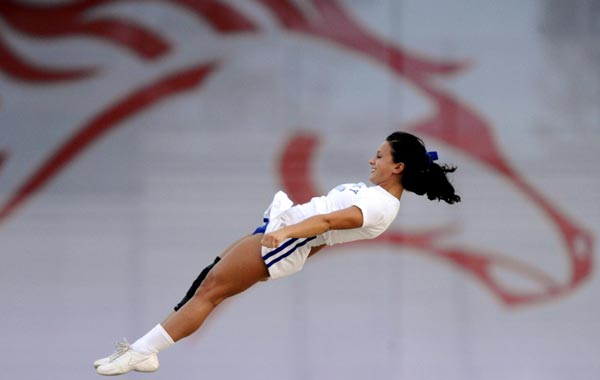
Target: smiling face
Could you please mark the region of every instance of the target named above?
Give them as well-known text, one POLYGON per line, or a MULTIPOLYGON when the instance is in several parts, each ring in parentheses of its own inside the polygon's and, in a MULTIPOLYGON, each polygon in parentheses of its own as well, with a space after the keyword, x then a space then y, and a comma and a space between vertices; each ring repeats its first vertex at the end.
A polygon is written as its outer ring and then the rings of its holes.
POLYGON ((404 168, 404 163, 394 163, 390 144, 385 140, 379 147, 376 153, 369 161, 371 168, 369 179, 373 184, 382 186, 399 184, 400 182, 399 176, 402 172, 404 168))

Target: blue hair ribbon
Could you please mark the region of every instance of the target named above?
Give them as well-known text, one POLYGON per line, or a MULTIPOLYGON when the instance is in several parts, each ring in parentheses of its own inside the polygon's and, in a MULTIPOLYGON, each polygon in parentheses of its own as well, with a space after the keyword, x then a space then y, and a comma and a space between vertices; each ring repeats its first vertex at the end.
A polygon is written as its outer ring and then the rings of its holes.
POLYGON ((428 157, 430 162, 432 162, 438 160, 438 155, 437 151, 428 151, 427 154, 428 157))

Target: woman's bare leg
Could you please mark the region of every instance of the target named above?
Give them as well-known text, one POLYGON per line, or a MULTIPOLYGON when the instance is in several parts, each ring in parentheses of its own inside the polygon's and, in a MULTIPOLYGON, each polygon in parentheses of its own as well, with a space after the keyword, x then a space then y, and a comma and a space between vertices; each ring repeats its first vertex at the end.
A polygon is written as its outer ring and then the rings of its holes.
POLYGON ((197 291, 194 297, 175 313, 165 320, 162 325, 169 335, 175 342, 195 332, 202 324, 206 318, 218 304, 227 298, 244 291, 259 281, 263 280, 269 276, 266 266, 261 256, 261 242, 262 234, 257 234, 242 239, 229 250, 209 273, 197 291))
MULTIPOLYGON (((250 236, 251 235, 247 235, 236 241, 230 245, 219 255, 218 255, 220 259, 221 259, 238 244, 246 238, 250 236)), ((160 324, 164 326, 171 317, 177 313, 177 311, 172 311, 160 324)))

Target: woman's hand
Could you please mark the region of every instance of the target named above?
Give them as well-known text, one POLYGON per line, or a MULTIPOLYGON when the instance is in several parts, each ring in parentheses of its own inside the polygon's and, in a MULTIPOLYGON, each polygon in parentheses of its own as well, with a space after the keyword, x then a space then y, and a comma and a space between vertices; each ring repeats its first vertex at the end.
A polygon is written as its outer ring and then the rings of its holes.
POLYGON ((261 241, 261 245, 262 245, 268 248, 275 248, 279 246, 287 237, 282 230, 282 229, 268 233, 264 235, 261 241))
POLYGON ((298 223, 286 226, 278 230, 265 234, 261 241, 261 245, 270 248, 276 248, 285 240, 289 238, 307 238, 319 235, 331 230, 338 230, 358 228, 363 225, 363 217, 361 209, 355 205, 344 209, 325 214, 314 215, 298 223))

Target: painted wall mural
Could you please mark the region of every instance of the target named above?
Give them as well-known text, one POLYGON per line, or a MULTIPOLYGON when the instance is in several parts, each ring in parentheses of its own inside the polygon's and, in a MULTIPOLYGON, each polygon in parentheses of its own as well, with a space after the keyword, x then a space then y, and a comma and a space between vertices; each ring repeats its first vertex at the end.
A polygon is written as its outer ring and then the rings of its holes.
MULTIPOLYGON (((439 2, 368 2, 324 0, 297 1, 289 0, 220 1, 216 0, 95 0, 40 2, 8 0, 0 3, 0 131, 0 233, 27 239, 28 230, 39 228, 36 213, 52 212, 53 194, 64 194, 79 193, 65 178, 77 175, 79 165, 94 167, 93 151, 139 169, 115 175, 97 174, 128 188, 122 194, 130 194, 129 180, 147 187, 174 178, 201 193, 205 182, 229 183, 231 176, 284 189, 295 202, 304 202, 328 189, 321 172, 336 173, 327 158, 339 152, 322 153, 347 135, 359 140, 374 134, 382 135, 394 129, 410 131, 450 151, 450 156, 477 168, 474 178, 493 178, 503 184, 500 190, 483 194, 486 203, 506 202, 506 209, 520 209, 524 203, 534 216, 527 223, 545 227, 507 238, 513 245, 475 244, 460 234, 487 221, 463 214, 424 226, 397 225, 376 240, 335 247, 332 252, 358 251, 364 256, 381 249, 389 256, 411 253, 450 265, 461 278, 487 290, 497 302, 516 314, 526 306, 542 308, 550 301, 564 303, 595 283, 594 258, 598 213, 590 206, 590 217, 582 218, 557 200, 552 186, 542 186, 544 168, 530 178, 507 141, 520 133, 502 107, 509 102, 488 86, 491 95, 477 98, 478 84, 467 81, 486 71, 486 60, 477 56, 499 51, 512 63, 522 52, 497 42, 482 42, 487 36, 502 36, 502 23, 481 28, 479 41, 475 32, 446 36, 445 23, 410 21, 427 12, 461 30, 458 21, 443 17, 444 10, 480 19, 496 11, 506 15, 535 15, 533 10, 553 5, 535 1, 520 5, 481 5, 472 9, 466 1, 449 8, 439 2), (318 91, 332 99, 344 99, 344 84, 328 85, 319 82, 336 65, 346 60, 348 73, 360 64, 368 68, 357 74, 355 88, 373 82, 382 93, 356 96, 391 104, 405 102, 398 119, 392 105, 388 115, 373 120, 373 132, 339 124, 335 127, 311 126, 309 121, 320 118, 318 91), (208 152, 223 141, 251 142, 266 136, 267 145, 242 146, 255 157, 267 153, 274 171, 257 175, 249 163, 232 174, 243 153, 229 159, 223 170, 221 155, 208 155, 210 162, 158 160, 149 153, 147 162, 130 161, 140 147, 119 144, 161 145, 153 154, 192 157, 197 153, 180 153, 167 142, 158 126, 169 120, 200 144, 196 150, 208 152), (272 97, 265 99, 263 119, 257 118, 252 97, 245 96, 263 84, 272 97), (213 173, 189 175, 167 172, 169 167, 222 167, 213 173), (294 72, 307 61, 318 62, 304 78, 296 78, 294 72), (414 96, 423 111, 415 118, 407 110, 414 96), (430 40, 439 41, 448 54, 431 51, 430 40), (541 256, 551 258, 552 270, 536 259, 541 256), (552 248, 535 246, 539 238, 551 243, 552 248), (388 29, 377 22, 388 19, 381 15, 390 14, 388 29), (187 121, 183 109, 191 110, 193 118, 187 121), (510 206, 511 197, 518 197, 520 204, 510 206), (221 126, 214 120, 233 120, 221 126), (307 82, 305 89, 293 85, 307 82), (464 217, 469 223, 454 222, 464 217)), ((485 358, 475 357, 472 365, 463 364, 450 372, 450 378, 495 373, 478 378, 502 378, 501 362, 485 367, 485 358)), ((418 378, 420 367, 409 361, 387 366, 381 376, 418 378)), ((128 209, 140 231, 148 230, 156 205, 128 209)), ((289 378, 316 378, 325 373, 313 358, 314 369, 297 371, 289 378)), ((510 73, 488 74, 499 87, 508 82, 523 93, 510 73)), ((146 246, 150 240, 122 232, 124 245, 146 246)), ((535 55, 541 45, 533 34, 520 43, 535 55)), ((524 364, 515 378, 537 378, 525 374, 544 373, 524 364)), ((586 143, 598 147, 598 133, 587 131, 586 143)), ((4 251, 19 249, 17 237, 4 243, 4 251)), ((205 208, 220 221, 226 220, 214 204, 205 208)), ((580 364, 590 373, 600 374, 598 365, 580 364)), ((184 201, 170 212, 184 217, 184 201)), ((152 276, 153 264, 149 264, 139 282, 152 276)), ((331 106, 330 113, 344 121, 343 111, 331 106)), ((249 205, 239 212, 257 214, 256 205, 249 205)), ((265 185, 250 195, 251 200, 260 199, 265 185)), ((184 138, 173 133, 174 142, 186 147, 184 138)), ((600 181, 592 178, 591 193, 600 188, 600 181)), ((349 108, 369 108, 356 100, 349 108)), ((74 231, 56 246, 77 237, 74 231)), ((89 182, 88 174, 77 177, 81 183, 89 182)), ((543 378, 568 378, 557 373, 543 378)), ((353 74, 344 74, 339 81, 347 81, 353 74)), ((489 356, 495 358, 498 350, 491 348, 489 356)), ((531 20, 519 21, 529 29, 531 20)), ((520 110, 523 119, 534 118, 520 110)), ((490 344, 482 339, 473 346, 490 344)), ((455 180, 460 184, 460 165, 455 180)), ((570 174, 560 172, 566 182, 570 174)), ((102 281, 103 273, 94 274, 102 281)))

